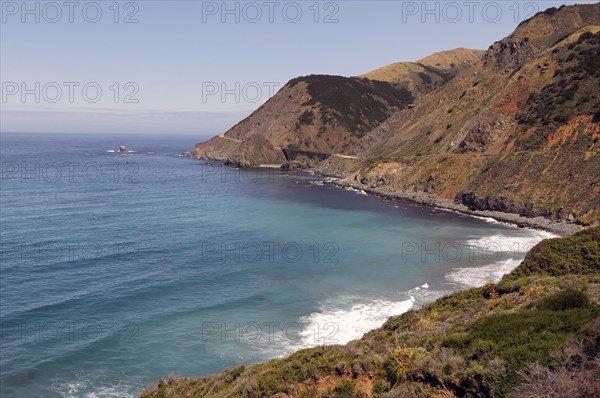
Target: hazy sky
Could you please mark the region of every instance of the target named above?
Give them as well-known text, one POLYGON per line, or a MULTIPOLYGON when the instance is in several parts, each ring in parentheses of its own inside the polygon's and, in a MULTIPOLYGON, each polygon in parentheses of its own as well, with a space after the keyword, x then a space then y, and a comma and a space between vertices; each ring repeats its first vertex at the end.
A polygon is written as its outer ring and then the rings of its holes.
POLYGON ((458 1, 425 2, 421 1, 258 1, 254 2, 158 1, 7 1, 1 0, 0 75, 2 86, 0 130, 4 132, 174 133, 219 134, 255 109, 291 78, 314 73, 354 76, 397 61, 415 61, 433 52, 460 47, 483 49, 512 32, 520 21, 546 8, 575 2, 458 1))

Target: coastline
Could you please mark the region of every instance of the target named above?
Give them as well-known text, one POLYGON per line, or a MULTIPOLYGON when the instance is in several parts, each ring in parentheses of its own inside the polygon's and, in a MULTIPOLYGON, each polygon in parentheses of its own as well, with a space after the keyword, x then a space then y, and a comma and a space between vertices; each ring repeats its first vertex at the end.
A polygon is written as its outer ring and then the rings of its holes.
POLYGON ((345 178, 337 178, 326 183, 343 188, 351 188, 363 191, 368 195, 380 197, 385 199, 407 201, 435 208, 446 211, 452 211, 471 216, 486 218, 491 218, 499 222, 511 224, 521 228, 528 228, 546 231, 564 237, 570 236, 582 230, 581 226, 571 223, 554 221, 543 217, 528 218, 517 214, 494 211, 482 210, 472 210, 465 206, 446 199, 438 198, 430 194, 419 192, 407 192, 399 191, 389 187, 371 187, 358 183, 354 183, 345 178))
MULTIPOLYGON (((486 218, 491 218, 499 222, 506 223, 522 228, 527 228, 546 231, 562 237, 570 236, 582 230, 582 226, 572 223, 561 221, 556 221, 543 217, 528 218, 514 213, 484 210, 471 210, 466 206, 447 199, 438 198, 428 193, 401 191, 386 186, 374 187, 351 181, 346 177, 324 173, 318 169, 301 169, 302 172, 309 173, 327 179, 324 183, 342 188, 351 188, 362 191, 369 195, 379 197, 384 199, 406 201, 446 211, 454 211, 465 215, 486 218)), ((177 156, 191 159, 208 160, 227 166, 227 162, 220 159, 192 156, 191 151, 177 156)), ((238 165, 238 167, 250 169, 254 167, 238 165)))
POLYGON ((289 356, 251 364, 244 363, 206 376, 184 377, 171 376, 158 380, 140 392, 140 398, 158 398, 188 396, 218 397, 240 395, 289 397, 308 396, 388 396, 387 392, 399 392, 395 396, 432 396, 439 397, 492 396, 523 396, 541 383, 563 386, 566 379, 585 387, 577 397, 592 396, 597 389, 597 359, 585 353, 584 346, 594 350, 600 347, 599 295, 589 287, 600 285, 600 275, 592 262, 586 259, 590 252, 598 256, 599 230, 598 226, 555 242, 538 243, 535 253, 499 282, 476 288, 462 289, 401 315, 389 317, 383 325, 344 345, 328 345, 302 349, 289 356), (527 377, 530 364, 544 371, 536 378, 527 377), (572 366, 573 356, 589 361, 575 370, 572 366), (524 330, 545 330, 533 340, 529 334, 522 334, 524 330), (332 395, 335 390, 362 394, 332 395), (389 365, 395 363, 402 365, 399 374, 389 365), (565 255, 573 260, 570 268, 564 265, 565 255), (495 369, 494 378, 486 379, 489 369, 495 369), (494 342, 485 344, 486 353, 482 354, 482 341, 494 342))
MULTIPOLYGON (((580 230, 580 226, 563 222, 557 222, 540 217, 529 219, 516 214, 486 211, 473 211, 462 205, 454 203, 452 201, 436 198, 429 194, 414 192, 399 192, 389 187, 377 187, 373 188, 359 183, 353 183, 346 178, 322 174, 315 170, 302 169, 303 173, 316 175, 322 178, 325 185, 333 186, 339 188, 351 188, 362 191, 371 196, 387 200, 410 202, 440 210, 460 213, 469 216, 491 218, 499 222, 511 224, 523 228, 542 230, 561 236, 570 236, 580 230)), ((364 339, 368 335, 376 333, 388 323, 401 316, 409 310, 419 311, 424 307, 431 305, 447 295, 417 305, 413 304, 408 310, 398 314, 388 316, 386 321, 381 326, 371 329, 360 338, 341 344, 345 347, 350 346, 352 342, 364 339)), ((284 361, 301 351, 323 348, 333 346, 325 345, 323 346, 298 348, 293 353, 254 363, 247 364, 248 368, 261 364, 264 366, 272 361, 284 361)), ((217 377, 223 372, 229 372, 225 369, 221 372, 216 372, 200 377, 185 377, 169 379, 168 385, 180 381, 217 377)), ((151 396, 143 394, 158 392, 160 382, 156 382, 141 392, 142 397, 151 396)), ((484 287, 483 285, 473 288, 462 288, 447 294, 454 295, 484 287)), ((228 167, 222 160, 209 159, 228 167)), ((238 166, 242 168, 248 167, 238 166)))

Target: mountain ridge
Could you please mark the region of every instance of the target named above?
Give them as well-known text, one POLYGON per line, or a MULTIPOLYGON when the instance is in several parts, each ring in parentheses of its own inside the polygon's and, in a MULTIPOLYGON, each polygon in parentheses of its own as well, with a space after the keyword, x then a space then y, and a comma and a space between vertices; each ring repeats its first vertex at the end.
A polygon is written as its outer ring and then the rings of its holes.
MULTIPOLYGON (((469 64, 478 50, 460 50, 436 53, 429 56, 427 62, 438 62, 441 68, 419 65, 419 72, 390 81, 383 79, 369 79, 364 76, 352 77, 321 75, 309 75, 292 79, 268 101, 221 136, 196 145, 192 152, 193 156, 210 158, 242 166, 285 163, 285 157, 275 153, 278 148, 305 152, 298 162, 301 167, 312 167, 318 162, 320 153, 334 154, 346 152, 355 142, 398 110, 410 107, 416 98, 447 82, 453 76, 469 64), (256 134, 263 136, 270 142, 268 156, 244 156, 241 143, 256 134), (227 142, 221 138, 237 140, 239 145, 231 141, 227 142), (317 157, 311 157, 309 152, 314 152, 317 157)), ((263 153, 253 147, 252 153, 263 153)), ((411 62, 404 65, 417 65, 411 62)))
MULTIPOLYGON (((454 199, 472 209, 510 212, 530 217, 540 216, 592 225, 600 218, 599 181, 595 171, 600 167, 598 157, 598 116, 593 111, 600 108, 598 96, 592 92, 598 83, 597 75, 598 27, 586 23, 599 21, 600 6, 585 7, 591 11, 583 25, 562 23, 563 30, 553 28, 553 34, 540 40, 526 36, 532 27, 526 22, 513 34, 491 46, 478 64, 472 66, 440 88, 420 98, 412 109, 399 111, 358 142, 349 152, 363 156, 363 162, 331 169, 333 173, 349 176, 354 185, 372 188, 383 184, 400 192, 423 192, 445 199, 454 199), (526 178, 529 174, 544 177, 538 181, 526 178), (546 49, 538 43, 555 43, 546 49), (570 64, 565 68, 559 67, 564 63, 570 64)), ((565 12, 577 15, 577 20, 582 20, 579 12, 565 6, 561 10, 539 14, 547 19, 565 12)), ((536 21, 534 29, 542 29, 536 21)))
POLYGON ((399 62, 388 65, 359 76, 373 80, 385 81, 397 86, 409 88, 419 96, 427 93, 434 89, 438 88, 453 78, 462 70, 470 66, 483 55, 484 51, 480 50, 474 50, 463 48, 458 48, 451 50, 437 52, 415 62, 399 62))
MULTIPOLYGON (((424 94, 419 91, 419 76, 400 88, 384 81, 316 75, 294 79, 249 117, 225 133, 225 137, 242 141, 255 134, 265 137, 268 150, 245 149, 219 138, 196 146, 192 155, 228 161, 243 166, 256 166, 266 163, 313 169, 323 174, 341 177, 349 184, 362 189, 385 188, 404 197, 410 193, 430 195, 439 199, 455 201, 472 210, 512 213, 527 217, 544 217, 559 222, 596 225, 600 217, 600 184, 596 170, 600 169, 598 153, 600 130, 600 97, 594 88, 599 86, 598 68, 600 3, 548 9, 521 23, 513 33, 494 43, 482 54, 468 50, 467 65, 438 87, 433 83, 424 94), (284 148, 298 150, 301 155, 291 161, 277 152, 284 148), (264 157, 243 156, 243 152, 259 154, 264 157), (335 156, 323 157, 335 154, 349 155, 353 158, 335 156)), ((432 62, 449 54, 460 55, 454 50, 424 58, 432 62)))

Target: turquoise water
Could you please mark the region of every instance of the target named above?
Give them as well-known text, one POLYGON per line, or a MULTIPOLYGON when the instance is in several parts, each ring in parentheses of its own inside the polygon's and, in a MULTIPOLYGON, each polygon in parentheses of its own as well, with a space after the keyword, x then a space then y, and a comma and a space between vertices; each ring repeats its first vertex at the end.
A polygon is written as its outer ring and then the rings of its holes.
POLYGON ((382 324, 385 319, 453 291, 497 279, 514 267, 527 249, 549 234, 400 202, 388 201, 329 186, 310 174, 284 175, 280 172, 235 170, 202 160, 178 158, 176 154, 189 150, 200 137, 30 134, 4 134, 0 137, 2 164, 1 215, 0 310, 1 322, 0 395, 10 397, 132 397, 156 379, 170 374, 196 376, 219 371, 241 362, 249 363, 285 355, 302 347, 347 342, 382 324), (132 153, 113 152, 124 143, 132 153))

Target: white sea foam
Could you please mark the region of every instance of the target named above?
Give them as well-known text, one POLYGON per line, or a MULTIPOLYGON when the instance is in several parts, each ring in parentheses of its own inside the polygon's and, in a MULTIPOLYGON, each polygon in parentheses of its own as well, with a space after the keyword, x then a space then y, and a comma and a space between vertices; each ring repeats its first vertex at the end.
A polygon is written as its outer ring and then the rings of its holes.
POLYGON ((429 287, 428 283, 426 283, 422 285, 421 284, 421 288, 428 289, 426 288, 430 288, 429 287))
POLYGON ((452 282, 468 288, 482 286, 489 282, 497 282, 506 274, 510 272, 519 265, 520 260, 508 259, 503 261, 497 262, 481 267, 476 267, 456 268, 446 274, 445 278, 450 282, 452 282))
POLYGON ((361 190, 351 187, 345 187, 344 189, 347 191, 354 192, 358 194, 359 194, 367 196, 369 195, 363 190, 361 190))
POLYGON ((114 150, 106 150, 106 152, 111 153, 117 152, 114 150))
POLYGON ((552 238, 557 236, 547 231, 530 230, 528 236, 508 236, 500 234, 486 237, 469 239, 464 243, 474 249, 473 254, 477 258, 484 258, 489 260, 490 264, 478 267, 472 267, 456 268, 447 273, 445 277, 449 282, 455 283, 463 287, 476 287, 481 286, 489 282, 497 282, 506 274, 510 272, 518 266, 528 251, 543 239, 552 238))
POLYGON ((473 217, 481 219, 485 221, 486 222, 494 224, 506 224, 491 217, 487 217, 473 216, 473 217))
POLYGON ((319 310, 299 318, 298 322, 289 323, 289 328, 284 331, 281 324, 273 340, 268 340, 264 334, 259 341, 253 341, 248 349, 257 350, 267 357, 284 357, 301 349, 322 345, 343 344, 360 338, 366 333, 383 325, 390 317, 400 315, 415 307, 421 306, 450 293, 450 291, 440 291, 418 287, 399 295, 397 299, 383 298, 371 299, 355 296, 345 296, 327 300, 320 306, 319 310))
POLYGON ((407 292, 411 297, 415 299, 414 306, 419 307, 426 304, 434 301, 439 298, 451 293, 451 290, 433 290, 428 288, 430 287, 425 288, 422 286, 428 285, 427 283, 420 287, 417 287, 407 292))
POLYGON ((479 216, 471 214, 464 213, 456 210, 440 207, 435 206, 435 209, 456 214, 461 216, 474 218, 482 220, 488 223, 495 224, 504 225, 509 226, 514 228, 518 228, 516 224, 497 220, 491 217, 479 216))
POLYGON ((88 375, 76 374, 77 380, 69 382, 53 383, 51 387, 53 391, 66 398, 84 397, 87 398, 132 398, 136 396, 134 392, 136 389, 129 385, 120 383, 111 382, 108 375, 101 375, 97 377, 88 375))
POLYGON ((495 258, 494 253, 499 256, 500 252, 510 253, 511 258, 519 258, 523 256, 535 245, 544 239, 557 237, 557 235, 544 231, 530 230, 528 236, 509 236, 501 234, 477 238, 468 239, 465 244, 476 249, 485 250, 491 253, 485 257, 493 260, 499 260, 502 258, 495 258))
POLYGON ((356 298, 344 298, 334 301, 330 301, 321 306, 320 310, 300 318, 301 323, 305 325, 301 338, 300 345, 304 347, 332 344, 343 344, 361 337, 367 332, 381 326, 389 317, 402 314, 412 308, 415 301, 414 296, 408 299, 395 301, 379 299, 366 303, 357 302, 356 298), (349 306, 341 303, 351 303, 349 306))
MULTIPOLYGON (((328 300, 322 304, 319 310, 298 319, 302 330, 298 335, 295 328, 290 328, 291 334, 278 341, 283 344, 265 344, 260 348, 263 353, 272 356, 283 357, 300 349, 322 345, 343 344, 360 338, 366 333, 383 325, 390 317, 400 315, 415 307, 421 306, 450 293, 450 291, 441 291, 425 288, 415 287, 396 299, 376 299, 365 303, 365 297, 342 297, 328 300)), ((255 343, 254 348, 258 348, 255 343)))

